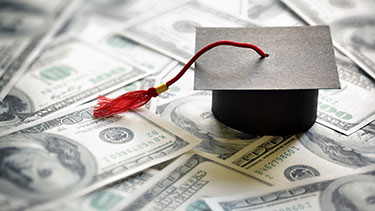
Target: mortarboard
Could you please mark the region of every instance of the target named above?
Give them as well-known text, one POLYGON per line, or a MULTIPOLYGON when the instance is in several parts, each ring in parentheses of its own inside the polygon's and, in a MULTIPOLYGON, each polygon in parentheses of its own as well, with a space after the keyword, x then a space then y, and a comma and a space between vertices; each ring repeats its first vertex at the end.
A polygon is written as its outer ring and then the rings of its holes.
POLYGON ((317 111, 318 89, 340 88, 329 26, 306 26, 304 27, 280 27, 258 28, 196 28, 196 49, 200 49, 210 43, 220 40, 230 40, 255 44, 271 56, 264 59, 250 54, 247 49, 232 48, 225 46, 213 49, 196 61, 194 89, 213 90, 212 112, 217 119, 231 127, 239 130, 254 134, 276 135, 283 134, 292 134, 308 130, 316 120, 317 111))
POLYGON ((212 90, 212 112, 219 121, 233 128, 252 134, 275 135, 292 134, 308 130, 315 122, 317 110, 318 89, 340 88, 330 32, 328 26, 309 26, 305 27, 277 27, 255 28, 196 28, 196 54, 185 66, 177 76, 166 83, 154 88, 130 92, 113 99, 109 99, 102 96, 99 97, 99 104, 94 112, 95 117, 105 117, 144 105, 151 98, 168 89, 168 87, 181 77, 196 59, 194 88, 202 90, 212 90), (251 48, 258 53, 260 57, 244 48, 251 48), (220 45, 232 45, 215 48, 220 45), (260 48, 266 51, 269 55, 265 54, 260 48), (204 52, 206 54, 197 60, 204 52))

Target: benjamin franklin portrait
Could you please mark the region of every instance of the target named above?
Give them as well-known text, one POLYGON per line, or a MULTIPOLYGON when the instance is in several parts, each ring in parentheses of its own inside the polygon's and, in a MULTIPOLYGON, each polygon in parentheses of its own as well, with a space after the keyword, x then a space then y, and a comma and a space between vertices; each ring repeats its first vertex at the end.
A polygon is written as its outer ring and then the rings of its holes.
POLYGON ((40 134, 21 134, 4 136, 0 138, 0 192, 19 198, 31 200, 42 200, 59 196, 84 187, 92 180, 96 173, 96 162, 92 155, 84 148, 65 137, 52 134, 42 133, 40 134))
POLYGON ((373 122, 354 133, 348 136, 339 133, 322 125, 316 123, 310 130, 303 134, 301 134, 299 138, 302 144, 308 149, 320 157, 343 166, 346 166, 354 168, 359 167, 363 167, 371 164, 375 164, 375 122, 373 122))
POLYGON ((25 118, 31 113, 34 111, 34 107, 31 99, 23 92, 15 88, 13 88, 0 104, 0 129, 6 129, 11 128, 22 122, 24 118, 25 118))
POLYGON ((5 0, 0 2, 0 34, 11 36, 36 36, 40 34, 44 34, 48 29, 51 24, 51 18, 47 11, 42 10, 42 5, 34 5, 34 2, 30 1, 15 1, 5 0))
MULTIPOLYGON (((363 53, 365 55, 373 59, 375 55, 375 16, 359 16, 357 17, 352 17, 338 20, 332 23, 331 26, 332 31, 334 31, 334 38, 345 47, 347 46, 357 52, 363 53)), ((371 3, 373 4, 369 7, 375 7, 375 3, 371 3)))
POLYGON ((211 111, 211 95, 193 95, 184 97, 169 103, 161 114, 162 117, 167 119, 187 131, 193 134, 203 140, 200 144, 196 146, 196 149, 208 153, 216 155, 222 159, 226 159, 257 139, 257 136, 247 134, 233 129, 216 120, 211 111))
POLYGON ((371 211, 375 210, 375 177, 370 175, 355 175, 341 178, 331 183, 323 192, 320 197, 320 203, 322 210, 327 211, 371 211))

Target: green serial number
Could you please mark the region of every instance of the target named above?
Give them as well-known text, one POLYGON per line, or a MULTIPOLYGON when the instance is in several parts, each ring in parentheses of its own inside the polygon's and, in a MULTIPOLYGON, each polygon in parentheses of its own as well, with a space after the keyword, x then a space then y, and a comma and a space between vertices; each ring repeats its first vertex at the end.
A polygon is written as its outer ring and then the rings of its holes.
MULTIPOLYGON (((275 167, 279 164, 283 162, 292 155, 299 151, 300 149, 295 146, 292 146, 292 147, 279 155, 274 159, 273 159, 267 163, 262 167, 254 171, 259 175, 262 175, 269 170, 273 169, 275 167)), ((271 179, 273 179, 273 177, 269 175, 264 175, 267 177, 271 179)))

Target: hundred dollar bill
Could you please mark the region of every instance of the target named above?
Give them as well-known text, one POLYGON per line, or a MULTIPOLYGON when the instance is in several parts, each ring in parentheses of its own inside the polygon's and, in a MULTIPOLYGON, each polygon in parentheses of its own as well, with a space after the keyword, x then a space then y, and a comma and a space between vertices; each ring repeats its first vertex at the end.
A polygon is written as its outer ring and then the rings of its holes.
POLYGON ((357 66, 348 58, 336 52, 336 61, 338 69, 341 87, 341 89, 331 90, 320 90, 319 93, 318 103, 317 122, 323 124, 344 134, 349 135, 366 125, 375 119, 375 82, 361 73, 362 69, 357 66))
POLYGON ((255 26, 249 22, 229 14, 208 7, 196 1, 192 1, 173 9, 158 16, 126 28, 121 32, 126 36, 138 42, 161 52, 184 63, 185 63, 191 58, 194 53, 195 31, 195 27, 213 27, 217 26, 224 27, 232 27, 255 26))
POLYGON ((117 89, 126 84, 132 82, 153 72, 153 68, 136 67, 116 58, 110 56, 98 49, 77 39, 69 39, 58 43, 44 52, 42 56, 35 62, 31 69, 15 86, 4 100, 0 104, 1 111, 0 116, 0 132, 10 128, 13 128, 45 117, 51 114, 67 109, 91 99, 95 98, 100 94, 104 94, 110 91, 117 89))
POLYGON ((191 149, 200 141, 195 137, 185 132, 162 119, 157 117, 145 109, 139 109, 111 118, 103 118, 95 119, 92 115, 92 105, 85 105, 70 112, 36 125, 0 137, 0 165, 1 169, 0 182, 0 210, 18 210, 32 207, 36 210, 50 209, 55 206, 121 179, 173 158, 191 149))
POLYGON ((163 10, 163 8, 172 6, 180 2, 187 1, 185 0, 166 0, 162 1, 146 0, 117 0, 115 1, 92 1, 87 4, 87 9, 94 11, 97 13, 105 15, 108 17, 115 17, 121 20, 128 20, 137 18, 149 12, 154 12, 163 10))
POLYGON ((80 5, 80 1, 67 0, 69 1, 61 0, 52 1, 46 0, 36 0, 32 1, 20 0, 15 0, 11 1, 0 1, 0 100, 3 100, 13 86, 23 74, 29 65, 37 56, 42 48, 73 12, 80 5))
POLYGON ((156 165, 150 168, 158 171, 164 170, 163 169, 176 160, 178 158, 174 158, 174 159, 169 160, 160 164, 156 165))
POLYGON ((225 0, 199 0, 197 1, 208 6, 215 9, 222 11, 226 13, 229 13, 235 16, 240 16, 241 18, 242 0, 233 0, 229 1, 225 0))
POLYGON ((312 25, 316 25, 329 24, 332 32, 334 46, 336 47, 350 58, 356 63, 373 78, 375 79, 375 44, 374 40, 375 34, 375 2, 371 0, 343 1, 334 0, 329 1, 325 0, 310 1, 306 0, 281 0, 307 22, 312 25))
POLYGON ((173 123, 192 134, 201 139, 202 141, 195 149, 206 153, 214 155, 222 159, 226 159, 230 157, 234 154, 261 137, 260 136, 247 134, 231 128, 216 120, 211 110, 211 105, 212 97, 210 92, 195 92, 192 94, 180 97, 177 99, 171 99, 171 101, 162 105, 157 105, 156 114, 173 123))
POLYGON ((256 179, 252 176, 222 164, 221 160, 207 156, 202 153, 192 151, 182 156, 164 169, 159 174, 148 181, 141 190, 128 201, 118 204, 117 209, 133 211, 140 210, 207 210, 207 206, 203 200, 203 197, 214 196, 221 196, 231 194, 238 194, 248 190, 255 189, 259 190, 263 188, 267 188, 271 185, 263 181, 256 179))
POLYGON ((248 19, 261 26, 293 26, 304 25, 305 23, 286 6, 278 0, 261 0, 263 1, 255 0, 241 0, 242 4, 241 8, 241 12, 242 16, 248 19))
POLYGON ((321 181, 315 180, 314 182, 294 184, 292 187, 278 188, 273 188, 262 193, 252 191, 251 193, 225 197, 205 198, 205 201, 212 210, 223 211, 265 210, 280 211, 294 210, 335 211, 355 210, 368 211, 375 210, 374 200, 375 198, 375 172, 373 168, 371 171, 338 178, 321 181))
POLYGON ((342 134, 328 128, 317 123, 307 132, 294 136, 286 136, 264 137, 248 146, 223 162, 228 165, 240 166, 243 171, 253 175, 258 178, 275 185, 288 185, 292 182, 314 177, 337 177, 347 175, 359 170, 375 164, 375 121, 369 125, 348 136, 342 134))
POLYGON ((136 23, 156 15, 170 7, 177 4, 177 5, 186 0, 166 0, 162 1, 146 0, 128 0, 102 1, 92 0, 87 2, 83 8, 71 19, 59 33, 59 35, 73 34, 74 36, 78 36, 88 41, 96 42, 103 38, 107 34, 122 28, 127 25, 136 23))
POLYGON ((71 211, 96 211, 111 210, 119 203, 123 201, 128 199, 131 195, 133 193, 143 186, 145 182, 156 175, 157 175, 158 171, 150 169, 143 172, 137 173, 137 174, 115 182, 104 187, 89 194, 64 204, 52 210, 71 211))
POLYGON ((112 55, 125 60, 133 63, 148 69, 154 70, 152 74, 153 76, 158 77, 159 74, 162 74, 161 71, 169 71, 179 63, 173 59, 155 51, 127 38, 120 34, 116 33, 109 33, 102 37, 100 41, 96 42, 91 42, 112 55))

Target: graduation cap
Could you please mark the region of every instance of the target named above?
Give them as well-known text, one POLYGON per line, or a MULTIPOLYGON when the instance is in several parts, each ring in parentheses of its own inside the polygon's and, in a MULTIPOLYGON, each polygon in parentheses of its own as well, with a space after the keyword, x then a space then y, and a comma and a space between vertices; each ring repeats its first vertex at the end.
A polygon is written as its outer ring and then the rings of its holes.
POLYGON ((292 134, 308 130, 315 123, 317 112, 318 89, 340 88, 339 82, 329 27, 325 26, 308 26, 304 27, 277 27, 255 28, 196 28, 196 55, 190 60, 176 77, 158 87, 127 93, 114 99, 108 99, 102 96, 99 97, 99 104, 94 112, 95 117, 108 116, 141 106, 146 103, 152 97, 156 96, 165 90, 183 75, 186 70, 197 60, 195 66, 195 77, 194 88, 202 90, 212 90, 212 112, 219 121, 233 128, 252 134, 275 135, 292 134), (244 48, 250 48, 256 51, 260 56, 257 55, 244 48), (216 48, 220 45, 230 45, 216 48), (265 50, 268 54, 264 53, 261 49, 265 50), (204 56, 200 57, 204 52, 204 56))

